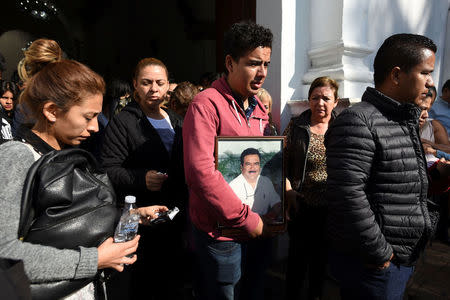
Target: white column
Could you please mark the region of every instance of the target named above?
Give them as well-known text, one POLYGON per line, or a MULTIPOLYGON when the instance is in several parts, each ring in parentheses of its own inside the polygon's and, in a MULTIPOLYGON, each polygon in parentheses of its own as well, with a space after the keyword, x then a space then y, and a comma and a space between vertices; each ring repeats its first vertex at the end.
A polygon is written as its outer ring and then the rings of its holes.
POLYGON ((365 58, 374 51, 368 47, 367 34, 367 24, 369 1, 349 0, 315 0, 311 2, 310 38, 311 40, 311 47, 308 52, 308 56, 311 62, 311 66, 307 73, 302 77, 303 91, 304 96, 310 84, 316 77, 323 76, 329 76, 336 80, 340 83, 339 96, 349 98, 359 98, 362 94, 368 85, 372 85, 373 79, 373 75, 369 68, 365 63, 365 58))
MULTIPOLYGON (((443 54, 442 70, 440 76, 439 84, 437 87, 439 96, 441 93, 442 87, 446 80, 450 79, 450 10, 448 10, 447 17, 447 21, 444 40, 445 40, 445 43, 441 49, 437 49, 440 50, 443 54)), ((435 78, 435 81, 437 81, 438 78, 435 78)), ((434 82, 436 84, 439 82, 434 82)), ((449 5, 450 7, 450 2, 449 5)))

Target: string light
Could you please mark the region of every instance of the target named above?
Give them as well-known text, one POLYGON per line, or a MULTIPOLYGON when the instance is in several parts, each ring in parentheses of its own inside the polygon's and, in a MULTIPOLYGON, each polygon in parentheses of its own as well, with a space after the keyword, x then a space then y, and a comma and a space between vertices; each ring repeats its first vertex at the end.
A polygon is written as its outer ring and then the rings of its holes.
POLYGON ((20 0, 16 2, 20 8, 23 12, 28 13, 33 17, 37 19, 44 20, 48 20, 52 17, 58 14, 58 10, 56 6, 49 0, 20 0))
POLYGON ((24 47, 20 49, 23 51, 25 51, 29 48, 33 41, 28 41, 24 47))

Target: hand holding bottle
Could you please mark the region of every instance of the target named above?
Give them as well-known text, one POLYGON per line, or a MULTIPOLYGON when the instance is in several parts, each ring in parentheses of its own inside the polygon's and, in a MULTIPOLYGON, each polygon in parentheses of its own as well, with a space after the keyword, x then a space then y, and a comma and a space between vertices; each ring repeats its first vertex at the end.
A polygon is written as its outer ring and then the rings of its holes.
POLYGON ((135 253, 137 249, 140 236, 138 235, 133 239, 129 241, 121 243, 114 243, 113 238, 109 238, 98 247, 98 269, 112 268, 120 272, 123 272, 124 265, 128 265, 132 264, 137 261, 137 256, 132 254, 135 253))

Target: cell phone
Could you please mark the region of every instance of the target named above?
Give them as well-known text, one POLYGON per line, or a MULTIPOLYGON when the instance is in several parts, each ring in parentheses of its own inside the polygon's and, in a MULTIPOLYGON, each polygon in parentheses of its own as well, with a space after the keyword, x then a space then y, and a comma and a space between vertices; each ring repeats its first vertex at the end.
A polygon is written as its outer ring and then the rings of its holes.
POLYGON ((175 207, 171 210, 157 213, 155 214, 159 216, 157 218, 150 220, 150 224, 158 224, 173 220, 174 217, 178 214, 179 210, 177 207, 175 207))

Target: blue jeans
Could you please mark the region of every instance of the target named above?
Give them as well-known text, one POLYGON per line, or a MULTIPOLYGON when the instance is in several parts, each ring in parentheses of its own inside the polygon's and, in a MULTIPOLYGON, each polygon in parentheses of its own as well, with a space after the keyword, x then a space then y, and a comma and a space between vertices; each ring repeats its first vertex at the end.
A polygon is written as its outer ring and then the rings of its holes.
POLYGON ((242 252, 240 243, 231 241, 219 241, 215 240, 205 233, 197 229, 193 226, 193 249, 195 256, 195 263, 194 267, 195 273, 194 290, 196 295, 196 299, 203 300, 234 300, 235 294, 235 285, 239 282, 241 275, 241 260, 242 252))
POLYGON ((361 264, 357 258, 334 252, 330 252, 329 259, 330 270, 332 275, 338 280, 341 290, 341 300, 357 300, 361 299, 374 300, 402 300, 407 283, 415 268, 398 265, 391 263, 389 267, 383 270, 370 269, 361 264))

